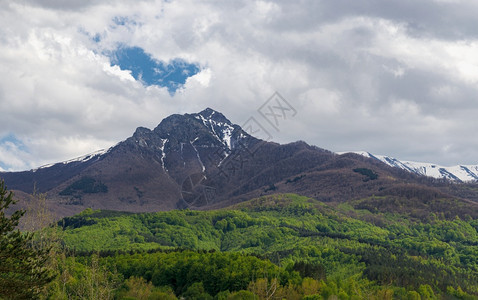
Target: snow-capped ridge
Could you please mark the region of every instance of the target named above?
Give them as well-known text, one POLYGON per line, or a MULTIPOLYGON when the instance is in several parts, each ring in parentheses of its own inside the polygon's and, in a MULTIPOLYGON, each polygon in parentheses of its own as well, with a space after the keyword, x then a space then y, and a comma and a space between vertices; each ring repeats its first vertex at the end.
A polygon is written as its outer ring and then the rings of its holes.
POLYGON ((349 152, 338 152, 337 154, 355 153, 366 157, 378 160, 390 166, 402 169, 419 175, 431 177, 439 179, 445 179, 457 182, 471 182, 478 181, 478 165, 467 165, 443 166, 431 163, 408 161, 403 161, 389 156, 373 154, 365 151, 353 151, 349 152))
POLYGON ((40 169, 48 168, 58 164, 64 164, 64 165, 76 162, 86 162, 94 159, 98 159, 103 155, 109 152, 113 147, 111 147, 112 148, 98 150, 88 154, 78 157, 61 162, 43 165, 35 169, 30 170, 34 172, 35 172, 39 170, 40 169))

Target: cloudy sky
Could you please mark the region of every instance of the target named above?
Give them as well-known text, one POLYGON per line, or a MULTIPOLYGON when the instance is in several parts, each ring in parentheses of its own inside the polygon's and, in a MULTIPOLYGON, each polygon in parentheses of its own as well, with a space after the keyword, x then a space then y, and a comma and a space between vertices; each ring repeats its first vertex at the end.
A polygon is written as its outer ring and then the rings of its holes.
POLYGON ((198 112, 208 106, 222 112, 232 121, 240 125, 252 117, 266 129, 277 143, 301 140, 334 151, 361 150, 393 156, 403 160, 432 162, 444 165, 478 164, 478 22, 476 17, 478 2, 465 0, 375 0, 353 1, 338 0, 262 1, 223 0, 123 1, 0 0, 0 168, 4 170, 22 170, 75 157, 111 146, 131 135, 138 126, 153 128, 169 114, 198 112), (281 115, 274 129, 261 114, 260 109, 277 90, 297 114, 281 115))

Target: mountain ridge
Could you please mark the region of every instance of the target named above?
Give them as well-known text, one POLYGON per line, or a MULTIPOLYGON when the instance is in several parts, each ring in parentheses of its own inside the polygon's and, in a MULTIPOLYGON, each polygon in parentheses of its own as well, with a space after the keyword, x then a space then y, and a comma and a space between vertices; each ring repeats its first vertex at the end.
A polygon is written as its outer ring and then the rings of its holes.
POLYGON ((390 166, 405 170, 409 172, 424 176, 432 177, 438 179, 445 179, 457 182, 478 182, 478 165, 468 165, 444 166, 432 163, 416 162, 415 161, 401 160, 390 156, 373 154, 366 151, 350 151, 348 152, 338 152, 338 154, 353 153, 361 155, 365 157, 375 159, 384 163, 390 166))
MULTIPOLYGON (((450 206, 456 198, 478 199, 472 188, 460 194, 446 185, 398 168, 393 168, 378 160, 351 153, 342 155, 299 141, 283 145, 258 139, 250 135, 239 126, 231 122, 220 112, 208 108, 198 113, 168 116, 153 129, 138 127, 130 137, 110 148, 61 163, 51 164, 29 171, 0 173, 9 188, 17 191, 25 205, 32 199, 27 194, 43 193, 47 195, 50 207, 60 217, 72 215, 88 208, 121 210, 135 212, 147 212, 187 208, 204 210, 225 207, 253 198, 278 193, 295 193, 325 202, 336 203, 368 199, 369 205, 382 206, 388 210, 392 201, 401 201, 410 206, 410 211, 423 200, 436 201, 441 210, 445 207, 449 207, 451 217, 459 209, 461 216, 467 209, 450 206)), ((474 204, 465 201, 465 206, 474 204)))

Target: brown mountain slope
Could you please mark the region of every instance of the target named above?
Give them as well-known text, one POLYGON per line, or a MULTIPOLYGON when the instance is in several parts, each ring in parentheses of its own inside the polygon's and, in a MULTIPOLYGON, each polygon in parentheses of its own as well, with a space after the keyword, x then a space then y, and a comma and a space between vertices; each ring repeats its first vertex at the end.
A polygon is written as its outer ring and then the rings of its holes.
POLYGON ((105 153, 84 158, 76 162, 61 163, 34 171, 1 173, 9 188, 17 190, 22 199, 36 187, 38 191, 47 193, 49 207, 59 217, 73 214, 86 208, 119 210, 136 212, 166 210, 178 208, 206 209, 222 207, 265 194, 278 193, 296 193, 333 203, 348 202, 368 210, 402 211, 422 215, 445 212, 448 216, 461 215, 478 216, 477 203, 465 200, 477 196, 471 184, 457 189, 455 185, 415 175, 399 169, 389 167, 383 163, 354 154, 340 155, 300 142, 283 145, 259 140, 251 136, 225 118, 222 114, 211 109, 207 109, 197 114, 173 115, 165 119, 153 130, 138 127, 133 136, 111 148, 105 153))

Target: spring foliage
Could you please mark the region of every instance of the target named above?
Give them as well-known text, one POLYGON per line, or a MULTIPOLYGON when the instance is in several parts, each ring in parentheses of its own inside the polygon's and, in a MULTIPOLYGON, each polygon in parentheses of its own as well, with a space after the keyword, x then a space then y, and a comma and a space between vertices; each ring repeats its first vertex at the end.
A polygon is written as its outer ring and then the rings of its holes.
POLYGON ((64 234, 64 243, 79 255, 88 255, 99 251, 102 262, 110 268, 114 267, 123 278, 143 278, 153 289, 168 288, 177 296, 198 295, 227 299, 255 295, 262 299, 326 299, 333 296, 343 299, 368 299, 407 298, 433 299, 439 295, 466 298, 478 295, 478 219, 445 218, 431 213, 423 220, 399 213, 384 213, 357 208, 361 202, 329 206, 312 199, 295 195, 274 195, 248 201, 229 209, 210 211, 179 210, 166 212, 136 214, 88 210, 79 215, 58 222, 64 234))

